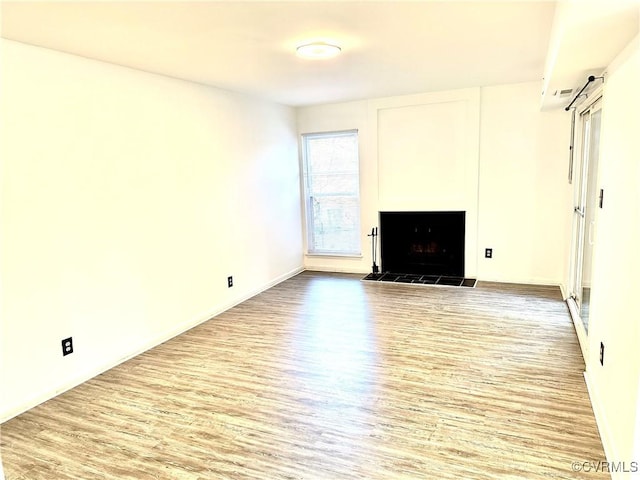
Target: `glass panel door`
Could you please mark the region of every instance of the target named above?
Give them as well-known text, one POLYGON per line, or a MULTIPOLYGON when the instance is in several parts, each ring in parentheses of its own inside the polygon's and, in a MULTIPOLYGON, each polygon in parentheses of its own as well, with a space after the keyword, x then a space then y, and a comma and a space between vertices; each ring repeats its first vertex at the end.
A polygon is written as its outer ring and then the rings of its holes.
POLYGON ((573 241, 572 264, 572 285, 570 302, 574 302, 575 308, 571 312, 579 316, 579 323, 584 329, 584 335, 588 335, 589 313, 589 306, 591 294, 592 261, 595 244, 596 224, 596 214, 599 201, 599 193, 597 179, 599 152, 601 113, 601 101, 597 100, 580 115, 580 130, 581 137, 579 142, 580 150, 576 160, 575 170, 574 199, 573 241))
POLYGON ((587 333, 589 320, 589 305, 591 293, 592 267, 593 252, 595 243, 596 214, 599 200, 599 191, 597 187, 597 179, 599 152, 601 109, 597 108, 591 115, 587 169, 585 184, 584 221, 584 232, 580 289, 580 317, 587 333))
POLYGON ((574 191, 573 240, 572 279, 571 299, 575 302, 579 313, 582 297, 581 281, 582 273, 582 259, 584 247, 584 231, 585 227, 584 214, 584 197, 586 190, 583 186, 586 179, 586 172, 588 153, 588 141, 591 123, 588 112, 580 116, 581 128, 581 138, 579 154, 575 160, 574 191))

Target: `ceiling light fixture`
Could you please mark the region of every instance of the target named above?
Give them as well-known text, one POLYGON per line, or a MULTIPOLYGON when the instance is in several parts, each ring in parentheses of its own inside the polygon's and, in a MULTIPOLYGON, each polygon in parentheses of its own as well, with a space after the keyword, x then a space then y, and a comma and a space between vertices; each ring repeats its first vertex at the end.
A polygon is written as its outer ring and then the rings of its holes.
POLYGON ((312 42, 297 47, 296 51, 298 56, 311 59, 325 59, 334 57, 341 53, 341 49, 339 46, 323 42, 312 42))

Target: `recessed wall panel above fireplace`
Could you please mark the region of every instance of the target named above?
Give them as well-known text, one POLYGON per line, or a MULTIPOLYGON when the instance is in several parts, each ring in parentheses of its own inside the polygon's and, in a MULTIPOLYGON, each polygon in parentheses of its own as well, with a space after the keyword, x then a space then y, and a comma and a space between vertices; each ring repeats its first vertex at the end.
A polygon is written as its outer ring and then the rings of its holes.
POLYGON ((369 122, 374 129, 372 133, 371 151, 376 163, 377 188, 373 192, 377 197, 373 212, 465 212, 464 277, 474 278, 477 274, 478 264, 478 209, 479 189, 480 89, 461 89, 373 100, 369 104, 369 122))
POLYGON ((441 275, 457 277, 463 277, 465 270, 465 211, 454 211, 452 212, 380 212, 381 267, 383 272, 406 273, 428 275, 441 275))

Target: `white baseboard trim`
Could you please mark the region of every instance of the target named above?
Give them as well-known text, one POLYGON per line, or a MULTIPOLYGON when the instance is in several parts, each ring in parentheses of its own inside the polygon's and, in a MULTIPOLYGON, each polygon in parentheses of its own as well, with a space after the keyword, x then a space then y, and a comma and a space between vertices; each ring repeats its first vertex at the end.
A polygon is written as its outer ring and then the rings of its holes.
POLYGON ((565 300, 571 317, 582 354, 586 366, 589 361, 588 338, 587 333, 580 317, 580 315, 576 305, 573 299, 569 299, 565 300))
POLYGON ((367 275, 371 270, 365 270, 349 268, 342 267, 326 266, 306 266, 304 271, 311 271, 331 273, 345 273, 367 275))
POLYGON ((520 278, 508 278, 486 277, 477 277, 477 282, 503 283, 508 284, 530 285, 541 286, 545 286, 558 287, 562 293, 562 288, 561 284, 556 281, 552 280, 542 279, 520 278))
POLYGON ((565 288, 564 284, 561 283, 559 286, 561 291, 562 297, 565 302, 569 297, 569 296, 565 288))
MULTIPOLYGON (((620 460, 621 458, 618 453, 612 436, 610 427, 606 417, 605 411, 599 398, 597 391, 592 382, 588 373, 585 370, 584 376, 589 396, 596 421, 597 426, 603 446, 607 462, 612 463, 620 460)), ((623 480, 623 472, 611 472, 611 476, 612 480, 623 480)), ((593 461, 597 462, 599 459, 584 459, 584 461, 593 461)))
POLYGON ((50 389, 37 393, 20 405, 9 409, 0 413, 0 425, 5 422, 97 376, 177 336, 207 321, 241 303, 304 271, 302 266, 277 277, 263 285, 250 291, 231 301, 214 307, 210 310, 180 324, 144 343, 133 348, 131 352, 124 356, 104 363, 79 374, 70 380, 59 385, 54 389, 50 389))

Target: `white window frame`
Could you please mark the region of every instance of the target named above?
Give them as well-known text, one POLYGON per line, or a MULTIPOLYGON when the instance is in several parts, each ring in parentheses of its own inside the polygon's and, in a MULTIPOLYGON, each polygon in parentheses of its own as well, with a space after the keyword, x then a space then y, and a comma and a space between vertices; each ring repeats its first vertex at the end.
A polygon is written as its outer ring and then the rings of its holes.
POLYGON ((303 190, 304 200, 304 207, 306 238, 306 254, 312 256, 331 256, 360 257, 362 246, 361 234, 360 171, 359 144, 358 129, 312 133, 301 134, 302 153, 303 190), (358 143, 358 171, 357 192, 353 197, 356 201, 358 206, 357 213, 357 231, 358 245, 356 250, 328 250, 314 249, 313 212, 313 196, 311 190, 311 176, 308 171, 308 165, 307 160, 309 155, 307 139, 322 138, 329 138, 343 136, 355 136, 358 143))

